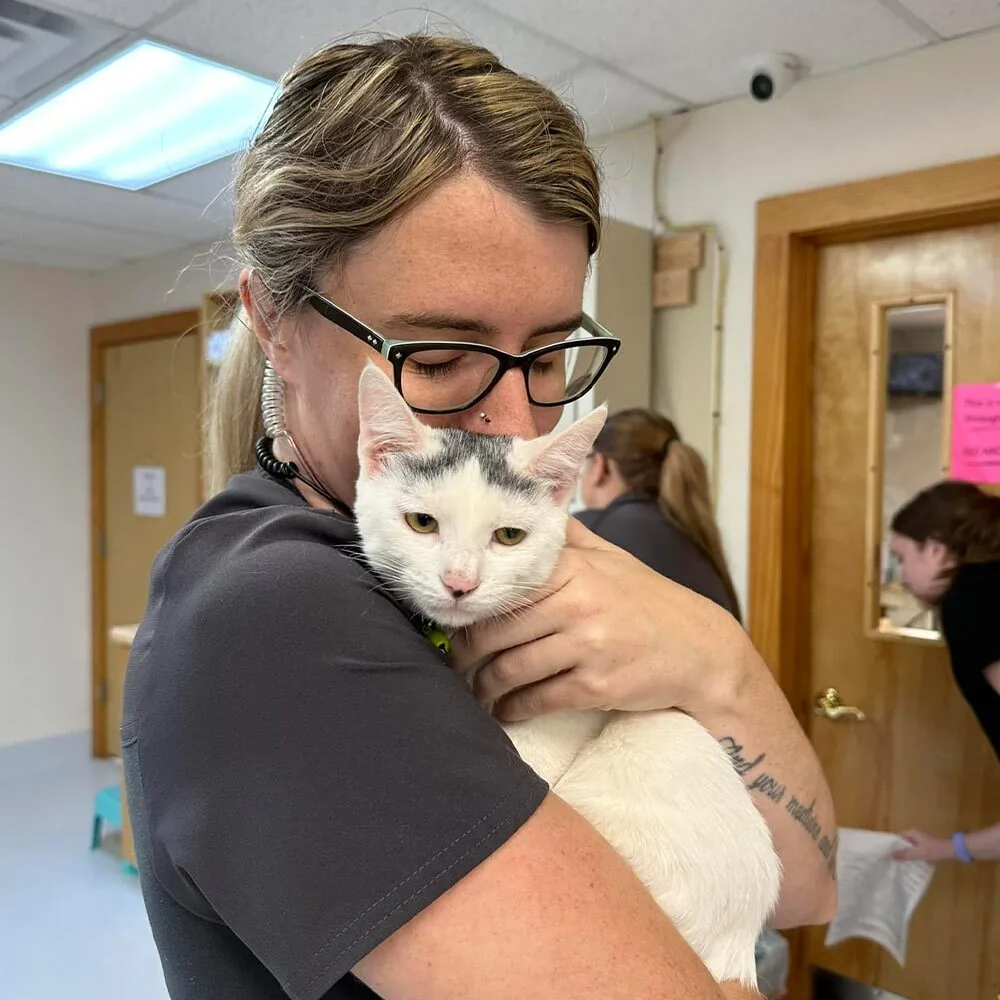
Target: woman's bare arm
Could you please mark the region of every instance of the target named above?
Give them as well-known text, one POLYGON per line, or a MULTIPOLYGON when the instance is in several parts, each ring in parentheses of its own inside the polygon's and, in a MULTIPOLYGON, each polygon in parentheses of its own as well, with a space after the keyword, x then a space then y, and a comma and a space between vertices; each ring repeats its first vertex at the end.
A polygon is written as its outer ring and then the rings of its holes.
POLYGON ((773 677, 754 649, 747 643, 740 682, 725 709, 691 713, 720 741, 745 783, 770 829, 783 869, 782 891, 772 923, 777 929, 829 922, 835 913, 837 900, 835 872, 837 841, 837 829, 831 792, 815 753, 773 677))
POLYGON ((754 994, 722 991, 622 859, 587 822, 555 796, 549 795, 532 818, 500 849, 356 965, 355 974, 386 1000, 557 1000, 719 1000, 754 994))

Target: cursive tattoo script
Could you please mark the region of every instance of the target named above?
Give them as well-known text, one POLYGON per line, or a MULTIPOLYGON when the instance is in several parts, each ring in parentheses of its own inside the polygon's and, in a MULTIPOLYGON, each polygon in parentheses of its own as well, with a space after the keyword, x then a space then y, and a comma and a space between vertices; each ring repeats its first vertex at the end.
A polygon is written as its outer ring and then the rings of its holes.
POLYGON ((815 798, 807 804, 793 794, 786 800, 787 786, 761 767, 766 760, 766 754, 762 752, 753 756, 730 735, 719 740, 720 745, 729 757, 735 770, 743 778, 748 791, 756 792, 775 804, 784 804, 785 811, 795 823, 801 826, 816 845, 827 866, 830 876, 835 877, 838 839, 835 832, 832 836, 824 832, 814 812, 815 798))

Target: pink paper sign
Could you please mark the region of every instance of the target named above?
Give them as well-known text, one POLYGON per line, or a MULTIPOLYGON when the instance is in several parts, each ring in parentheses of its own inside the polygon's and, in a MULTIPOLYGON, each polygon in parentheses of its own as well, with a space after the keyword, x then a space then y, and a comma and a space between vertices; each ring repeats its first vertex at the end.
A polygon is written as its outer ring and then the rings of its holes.
POLYGON ((950 478, 980 483, 1000 483, 1000 383, 955 385, 953 391, 953 415, 950 478))

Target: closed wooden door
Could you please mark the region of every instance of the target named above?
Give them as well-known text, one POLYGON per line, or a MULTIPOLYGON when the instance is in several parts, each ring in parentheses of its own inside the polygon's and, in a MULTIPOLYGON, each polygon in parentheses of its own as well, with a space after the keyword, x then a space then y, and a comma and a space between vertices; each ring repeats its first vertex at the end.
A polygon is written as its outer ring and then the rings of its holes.
MULTIPOLYGON (((874 637, 866 627, 866 561, 877 558, 866 540, 866 520, 871 520, 870 436, 874 414, 872 331, 881 304, 951 300, 951 373, 955 383, 1000 381, 1000 226, 995 225, 827 247, 819 255, 813 389, 812 555, 811 560, 811 678, 814 695, 835 688, 845 704, 862 709, 866 719, 812 717, 810 734, 832 786, 840 826, 892 831, 913 827, 944 836, 1000 822, 1000 766, 954 684, 944 645, 901 637, 874 637)), ((938 864, 930 889, 913 917, 905 969, 877 945, 853 940, 827 950, 822 928, 807 932, 806 953, 809 964, 912 1000, 994 1000, 1000 993, 1000 865, 938 864)))
POLYGON ((120 752, 119 727, 128 648, 111 637, 111 628, 137 624, 145 612, 151 566, 156 555, 169 539, 189 518, 201 501, 200 461, 201 441, 199 375, 200 358, 199 337, 193 333, 181 337, 165 336, 106 346, 99 351, 102 376, 104 540, 97 558, 103 558, 103 613, 94 625, 102 631, 95 641, 103 643, 106 667, 104 695, 105 750, 113 755, 120 752))

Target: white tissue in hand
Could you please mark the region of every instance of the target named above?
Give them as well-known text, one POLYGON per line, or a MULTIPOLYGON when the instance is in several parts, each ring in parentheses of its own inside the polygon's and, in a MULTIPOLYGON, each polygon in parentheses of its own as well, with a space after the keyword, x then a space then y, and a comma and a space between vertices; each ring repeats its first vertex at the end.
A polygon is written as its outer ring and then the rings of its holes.
POLYGON ((933 874, 933 866, 923 861, 897 861, 892 858, 892 852, 908 846, 906 839, 894 834, 856 829, 840 829, 837 859, 838 911, 828 929, 825 946, 830 947, 850 938, 864 938, 878 943, 890 953, 901 966, 905 964, 907 937, 911 916, 928 888, 933 874))

